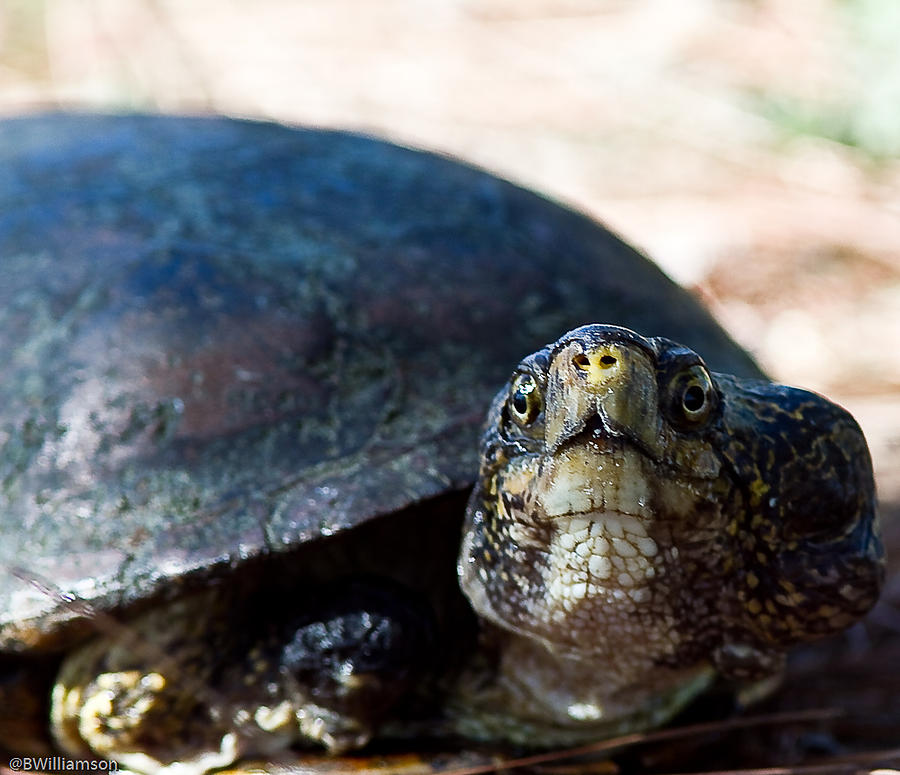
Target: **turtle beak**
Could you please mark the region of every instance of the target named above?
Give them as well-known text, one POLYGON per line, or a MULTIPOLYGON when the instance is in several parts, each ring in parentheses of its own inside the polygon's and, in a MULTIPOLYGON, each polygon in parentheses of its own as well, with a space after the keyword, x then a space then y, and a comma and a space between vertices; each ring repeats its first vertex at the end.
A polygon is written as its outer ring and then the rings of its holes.
POLYGON ((596 439, 624 437, 633 441, 657 458, 661 453, 660 422, 656 368, 649 348, 636 341, 632 342, 620 336, 610 339, 586 333, 564 343, 553 358, 548 375, 545 423, 545 440, 548 453, 553 454, 564 444, 575 437, 586 432, 596 439))

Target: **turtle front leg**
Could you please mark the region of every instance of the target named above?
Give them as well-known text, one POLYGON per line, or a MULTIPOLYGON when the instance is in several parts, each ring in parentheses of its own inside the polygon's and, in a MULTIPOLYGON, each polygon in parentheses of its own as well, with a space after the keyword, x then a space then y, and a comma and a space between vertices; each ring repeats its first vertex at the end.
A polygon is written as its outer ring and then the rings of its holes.
POLYGON ((196 775, 231 764, 243 752, 239 726, 233 723, 227 701, 214 687, 216 671, 222 659, 235 651, 227 647, 227 629, 219 620, 227 608, 227 599, 220 592, 211 590, 159 606, 75 650, 62 664, 51 693, 51 733, 59 748, 75 757, 95 756, 115 761, 126 770, 157 774, 175 766, 187 775, 196 775))
POLYGON ((362 747, 369 741, 392 708, 432 666, 435 624, 430 610, 402 587, 382 579, 370 578, 337 583, 323 589, 314 607, 283 628, 287 635, 279 655, 279 670, 293 690, 291 695, 297 700, 296 716, 303 739, 324 745, 332 754, 362 747))
POLYGON ((334 754, 366 745, 390 710, 420 676, 432 653, 432 623, 427 611, 391 585, 371 580, 336 583, 304 595, 294 612, 288 599, 254 601, 214 589, 158 606, 122 627, 122 636, 97 637, 64 661, 52 693, 51 728, 58 746, 73 755, 93 755, 113 760, 133 772, 197 775, 229 765, 243 756, 271 756, 291 746, 322 746, 334 754))

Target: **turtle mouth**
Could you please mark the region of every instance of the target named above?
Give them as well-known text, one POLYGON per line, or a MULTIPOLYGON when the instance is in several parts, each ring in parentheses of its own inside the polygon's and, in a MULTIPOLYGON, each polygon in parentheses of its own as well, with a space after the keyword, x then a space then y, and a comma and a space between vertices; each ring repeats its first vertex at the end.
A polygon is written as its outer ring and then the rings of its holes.
POLYGON ((612 454, 625 445, 631 445, 642 455, 648 459, 657 462, 659 457, 633 430, 607 418, 601 408, 584 422, 583 426, 570 435, 567 439, 563 440, 553 454, 557 454, 563 449, 588 443, 592 444, 598 454, 612 454))
POLYGON ((568 449, 589 443, 592 444, 597 454, 608 454, 626 441, 627 437, 622 431, 614 427, 600 410, 594 413, 572 429, 568 435, 559 438, 555 444, 547 449, 547 455, 552 456, 558 455, 568 449))

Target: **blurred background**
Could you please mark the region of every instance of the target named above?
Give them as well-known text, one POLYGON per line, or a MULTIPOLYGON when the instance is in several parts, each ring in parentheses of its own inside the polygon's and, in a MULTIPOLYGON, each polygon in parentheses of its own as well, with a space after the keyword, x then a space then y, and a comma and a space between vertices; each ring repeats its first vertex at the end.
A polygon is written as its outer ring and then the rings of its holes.
POLYGON ((649 253, 670 275, 703 295, 727 327, 779 378, 837 396, 859 415, 873 439, 884 498, 900 499, 900 101, 900 2, 889 0, 441 0, 0 0, 0 115, 59 107, 223 114, 360 130, 461 157, 587 211, 649 253))
MULTIPOLYGON (((651 255, 670 275, 703 297, 727 328, 779 379, 823 392, 843 403, 861 420, 872 446, 890 543, 900 551, 900 50, 900 1, 880 0, 379 0, 0 0, 0 115, 58 108, 224 114, 365 131, 402 143, 454 154, 590 213, 651 255)), ((900 633, 900 573, 893 573, 879 625, 900 633)))

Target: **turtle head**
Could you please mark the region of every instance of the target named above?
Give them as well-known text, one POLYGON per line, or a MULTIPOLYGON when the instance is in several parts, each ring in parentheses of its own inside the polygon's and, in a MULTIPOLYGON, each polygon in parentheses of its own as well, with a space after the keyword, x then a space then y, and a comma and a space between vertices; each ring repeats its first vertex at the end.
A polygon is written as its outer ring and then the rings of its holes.
POLYGON ((469 505, 459 568, 462 587, 478 613, 502 629, 539 641, 556 654, 605 659, 627 671, 637 664, 678 667, 711 661, 730 674, 766 672, 787 645, 848 626, 874 604, 881 579, 881 551, 875 518, 871 464, 861 432, 846 411, 807 391, 710 373, 696 352, 663 338, 645 338, 627 329, 591 324, 575 330, 522 361, 493 402, 483 438, 480 476, 469 505))

